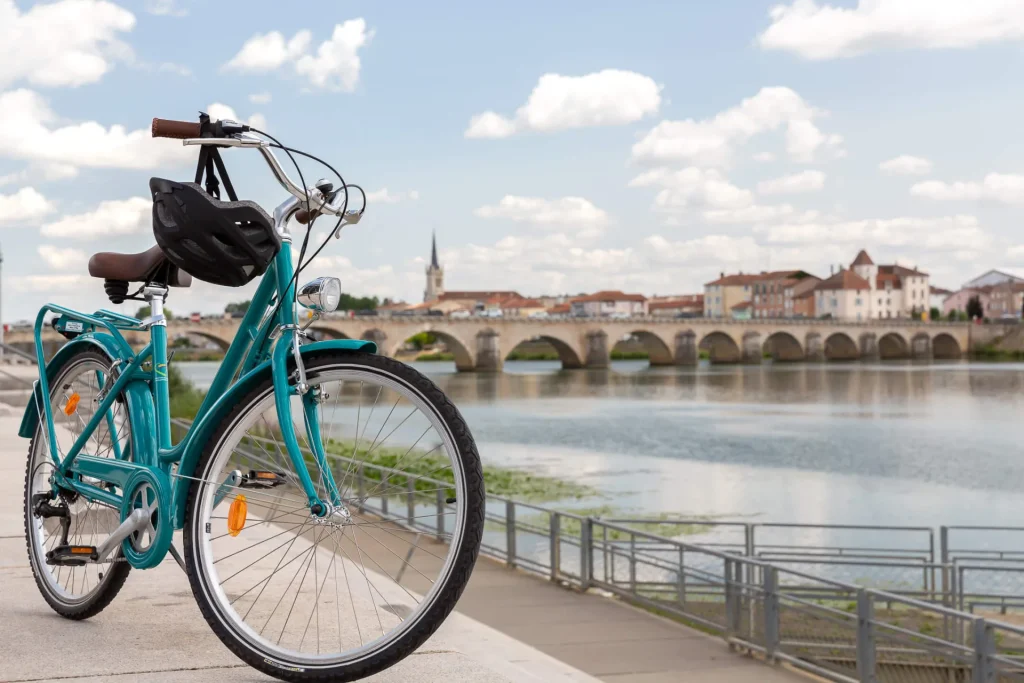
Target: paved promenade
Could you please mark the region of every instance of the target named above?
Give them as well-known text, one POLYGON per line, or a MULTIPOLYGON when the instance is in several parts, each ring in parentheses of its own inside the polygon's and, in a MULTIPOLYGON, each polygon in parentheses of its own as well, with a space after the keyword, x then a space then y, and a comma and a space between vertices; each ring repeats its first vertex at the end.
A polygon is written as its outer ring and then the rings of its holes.
MULTIPOLYGON (((721 640, 675 624, 599 595, 577 593, 482 558, 455 615, 415 655, 368 681, 385 682, 582 683, 600 680, 616 683, 715 683, 752 682, 777 683, 807 681, 806 677, 757 662, 730 652, 721 640)), ((240 663, 216 638, 198 611, 185 576, 170 558, 157 569, 133 572, 116 600, 101 614, 83 623, 59 619, 39 596, 26 557, 21 509, 27 441, 16 437, 18 418, 0 416, 0 681, 183 682, 217 680, 225 683, 272 680, 240 663)), ((383 545, 379 561, 386 561, 383 545)))

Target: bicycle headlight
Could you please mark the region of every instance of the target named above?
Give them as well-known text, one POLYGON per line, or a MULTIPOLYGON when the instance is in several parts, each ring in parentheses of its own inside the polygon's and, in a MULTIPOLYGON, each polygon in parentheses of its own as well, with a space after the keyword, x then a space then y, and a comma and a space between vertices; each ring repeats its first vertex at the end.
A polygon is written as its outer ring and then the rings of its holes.
POLYGON ((340 279, 332 277, 320 277, 302 286, 296 295, 296 299, 303 307, 320 312, 331 312, 336 310, 340 302, 341 290, 340 279))

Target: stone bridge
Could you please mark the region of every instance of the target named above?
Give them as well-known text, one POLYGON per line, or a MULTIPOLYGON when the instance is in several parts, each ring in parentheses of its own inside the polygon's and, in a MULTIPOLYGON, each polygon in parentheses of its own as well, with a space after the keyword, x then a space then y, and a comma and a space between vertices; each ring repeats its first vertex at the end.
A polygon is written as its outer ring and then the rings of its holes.
MULTIPOLYGON (((711 363, 760 363, 766 355, 778 362, 907 359, 958 359, 971 348, 973 326, 967 323, 920 322, 905 320, 875 321, 861 323, 791 319, 744 321, 716 319, 668 319, 644 317, 625 319, 571 318, 532 319, 512 318, 483 318, 453 319, 432 316, 352 317, 330 316, 311 325, 310 332, 316 338, 361 338, 375 341, 383 355, 395 356, 406 340, 420 332, 432 332, 455 357, 456 367, 463 371, 500 371, 505 358, 521 343, 540 339, 555 347, 564 368, 607 368, 612 348, 621 340, 632 335, 649 351, 651 365, 697 365, 700 349, 709 352, 711 363)), ((205 319, 198 322, 171 320, 168 330, 171 337, 186 334, 202 337, 226 348, 238 329, 238 319, 205 319)), ((30 333, 8 332, 8 342, 30 341, 30 333)))
MULTIPOLYGON (((849 323, 820 320, 739 321, 716 319, 669 319, 641 317, 620 320, 587 318, 525 319, 519 318, 483 318, 453 319, 432 316, 352 317, 329 316, 312 324, 308 331, 316 338, 353 338, 373 340, 384 355, 394 356, 407 339, 421 332, 432 332, 454 356, 459 371, 500 371, 505 358, 522 342, 544 340, 556 349, 564 368, 607 368, 612 348, 619 341, 632 335, 648 350, 651 365, 697 365, 700 349, 708 352, 712 363, 760 363, 766 354, 776 362, 911 359, 958 359, 971 348, 972 325, 965 323, 920 322, 901 320, 849 323)), ((198 322, 172 320, 167 328, 171 337, 186 334, 207 339, 226 349, 238 329, 238 319, 205 319, 198 322)), ((16 330, 7 333, 6 342, 28 348, 32 332, 16 330)))

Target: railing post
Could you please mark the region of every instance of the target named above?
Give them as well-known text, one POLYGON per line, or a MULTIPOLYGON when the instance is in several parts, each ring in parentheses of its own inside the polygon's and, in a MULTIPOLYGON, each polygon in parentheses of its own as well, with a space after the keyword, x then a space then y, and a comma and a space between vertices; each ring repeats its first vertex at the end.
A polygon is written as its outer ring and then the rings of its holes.
POLYGON ((766 567, 763 572, 764 606, 763 610, 764 620, 764 643, 769 661, 773 662, 780 643, 780 622, 778 584, 778 571, 776 567, 766 567))
POLYGON ((636 539, 635 534, 631 533, 630 536, 629 572, 629 578, 630 590, 633 595, 636 595, 637 591, 636 570, 636 539))
POLYGON ((681 608, 685 610, 686 594, 686 577, 684 561, 685 557, 684 553, 684 549, 681 545, 679 548, 679 570, 677 576, 677 600, 681 608))
POLYGON ((561 525, 560 514, 552 510, 549 514, 549 530, 550 552, 549 552, 551 568, 550 569, 550 579, 555 582, 558 578, 560 561, 561 539, 561 525))
POLYGON ((858 679, 863 683, 876 683, 876 650, 874 616, 874 603, 872 594, 861 588, 857 594, 857 627, 856 660, 858 679))
POLYGON ((729 558, 724 558, 724 565, 725 587, 725 625, 726 637, 730 642, 730 648, 732 645, 731 641, 738 632, 738 621, 739 610, 737 609, 738 603, 737 588, 734 577, 734 561, 729 558))
POLYGON ((416 482, 412 475, 407 475, 407 523, 411 526, 413 526, 415 521, 415 492, 416 482))
POLYGON ((996 651, 993 635, 987 622, 983 619, 978 619, 973 622, 974 648, 974 661, 972 683, 990 683, 995 680, 995 673, 991 657, 996 651))
POLYGON ((381 512, 384 517, 388 517, 389 505, 389 498, 386 485, 380 492, 381 504, 381 512))
POLYGON ((593 522, 592 518, 588 516, 581 521, 580 544, 580 576, 581 590, 586 592, 589 588, 593 577, 592 561, 593 555, 593 522))
POLYGON ((445 531, 445 512, 446 502, 445 491, 439 488, 436 492, 436 517, 437 539, 442 542, 445 531))
POLYGON ((507 565, 511 567, 516 567, 516 520, 515 505, 513 501, 507 499, 506 504, 506 536, 507 558, 507 565))
POLYGON ((949 548, 948 540, 949 528, 946 526, 940 526, 940 556, 942 564, 948 564, 949 548))

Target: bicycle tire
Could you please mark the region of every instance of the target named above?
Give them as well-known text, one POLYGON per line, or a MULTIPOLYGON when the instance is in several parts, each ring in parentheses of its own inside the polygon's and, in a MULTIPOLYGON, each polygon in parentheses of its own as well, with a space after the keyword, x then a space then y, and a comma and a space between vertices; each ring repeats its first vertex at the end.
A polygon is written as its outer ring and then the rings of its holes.
POLYGON ((186 518, 183 533, 185 569, 201 612, 213 631, 230 650, 250 666, 279 679, 295 683, 326 681, 353 681, 372 675, 390 667, 410 654, 432 635, 451 612, 466 586, 478 555, 484 528, 484 484, 482 467, 472 435, 457 408, 433 382, 411 367, 386 357, 360 352, 327 350, 304 357, 307 376, 311 379, 332 368, 357 368, 390 375, 421 396, 439 415, 453 438, 463 467, 467 495, 463 529, 448 579, 417 623, 383 650, 354 662, 316 667, 283 660, 277 652, 272 656, 241 636, 221 614, 210 586, 206 585, 197 550, 201 518, 199 492, 207 470, 227 437, 251 410, 273 390, 270 375, 236 405, 215 429, 200 458, 195 473, 197 480, 190 488, 186 506, 186 518))

